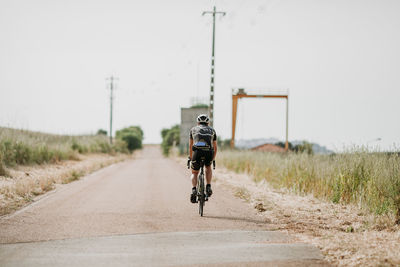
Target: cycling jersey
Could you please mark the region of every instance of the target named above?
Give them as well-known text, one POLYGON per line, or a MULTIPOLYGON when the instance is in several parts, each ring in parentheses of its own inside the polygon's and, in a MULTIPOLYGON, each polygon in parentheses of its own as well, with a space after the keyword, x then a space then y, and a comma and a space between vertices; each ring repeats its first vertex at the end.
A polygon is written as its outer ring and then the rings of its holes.
POLYGON ((206 125, 201 124, 194 127, 190 130, 190 137, 193 141, 193 148, 197 149, 206 150, 213 150, 213 141, 216 141, 217 139, 216 131, 211 127, 207 125, 206 125))

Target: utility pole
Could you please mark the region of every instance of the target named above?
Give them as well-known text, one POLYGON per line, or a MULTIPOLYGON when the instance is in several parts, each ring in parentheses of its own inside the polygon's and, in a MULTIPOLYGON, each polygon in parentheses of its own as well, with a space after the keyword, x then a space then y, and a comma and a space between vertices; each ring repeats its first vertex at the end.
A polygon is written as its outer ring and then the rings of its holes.
POLYGON ((105 79, 110 81, 110 129, 109 136, 111 145, 112 143, 112 127, 113 109, 113 99, 114 81, 119 79, 117 77, 111 76, 112 77, 105 79))
POLYGON ((210 94, 210 100, 209 109, 210 121, 210 125, 213 126, 214 116, 214 97, 215 69, 215 20, 216 14, 220 14, 225 17, 226 13, 227 12, 218 12, 216 11, 216 7, 214 5, 213 11, 206 11, 202 13, 203 17, 206 14, 212 14, 213 18, 213 22, 212 43, 212 47, 211 68, 211 73, 210 94))

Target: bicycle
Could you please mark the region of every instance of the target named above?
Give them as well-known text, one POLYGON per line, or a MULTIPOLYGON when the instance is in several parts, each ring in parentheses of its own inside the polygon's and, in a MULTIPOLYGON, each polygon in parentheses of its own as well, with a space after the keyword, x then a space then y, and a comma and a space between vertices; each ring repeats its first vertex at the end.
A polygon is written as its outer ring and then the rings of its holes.
MULTIPOLYGON (((205 202, 208 201, 208 197, 206 193, 205 194, 204 177, 204 158, 201 158, 200 165, 200 172, 198 176, 197 183, 197 197, 196 204, 198 201, 199 205, 199 212, 200 216, 203 216, 203 213, 205 202)), ((190 166, 191 159, 189 158, 187 164, 189 170, 190 166)), ((215 159, 213 162, 213 168, 215 171, 215 159)))

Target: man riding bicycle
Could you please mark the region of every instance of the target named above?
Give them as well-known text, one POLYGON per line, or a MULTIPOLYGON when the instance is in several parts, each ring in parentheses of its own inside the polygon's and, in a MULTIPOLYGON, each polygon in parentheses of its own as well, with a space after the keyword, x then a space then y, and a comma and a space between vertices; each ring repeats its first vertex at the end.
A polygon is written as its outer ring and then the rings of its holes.
POLYGON ((201 158, 204 160, 206 181, 207 182, 206 189, 206 193, 209 198, 212 194, 211 184, 212 176, 212 171, 211 164, 215 159, 217 152, 217 138, 215 130, 209 126, 209 118, 206 114, 202 114, 197 117, 197 126, 193 127, 190 131, 189 150, 190 154, 189 158, 191 161, 191 166, 192 172, 191 177, 193 189, 190 197, 191 203, 196 203, 197 189, 196 190, 198 174, 200 169, 201 158))

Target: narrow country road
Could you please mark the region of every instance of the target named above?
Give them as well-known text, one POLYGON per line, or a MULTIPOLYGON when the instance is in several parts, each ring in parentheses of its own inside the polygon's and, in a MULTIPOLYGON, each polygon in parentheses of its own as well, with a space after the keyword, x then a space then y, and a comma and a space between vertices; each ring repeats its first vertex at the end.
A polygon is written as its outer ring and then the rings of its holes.
POLYGON ((185 162, 180 163, 162 156, 158 146, 146 146, 134 159, 108 167, 71 184, 61 186, 27 207, 13 214, 0 219, 0 266, 184 266, 211 265, 228 266, 295 266, 301 264, 317 266, 325 265, 319 250, 311 245, 291 242, 290 237, 278 232, 268 231, 268 223, 260 219, 249 206, 226 189, 214 187, 214 195, 206 205, 204 217, 198 216, 198 206, 189 202, 190 185, 189 172, 185 167, 185 162))

